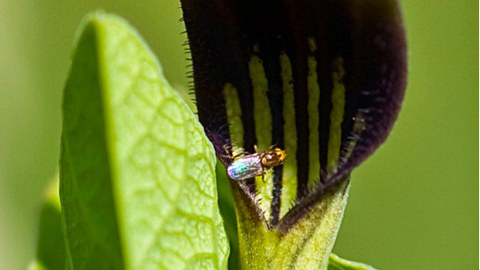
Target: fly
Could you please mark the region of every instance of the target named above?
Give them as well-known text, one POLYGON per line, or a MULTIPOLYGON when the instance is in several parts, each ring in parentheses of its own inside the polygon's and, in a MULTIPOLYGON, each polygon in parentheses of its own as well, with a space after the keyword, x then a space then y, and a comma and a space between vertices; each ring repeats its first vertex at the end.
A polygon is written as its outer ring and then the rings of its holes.
POLYGON ((229 176, 232 180, 244 180, 258 176, 263 175, 267 170, 277 166, 282 165, 286 157, 286 152, 278 147, 268 149, 268 150, 261 152, 260 153, 256 147, 255 148, 256 153, 252 154, 246 154, 242 155, 234 160, 227 168, 227 172, 229 176))

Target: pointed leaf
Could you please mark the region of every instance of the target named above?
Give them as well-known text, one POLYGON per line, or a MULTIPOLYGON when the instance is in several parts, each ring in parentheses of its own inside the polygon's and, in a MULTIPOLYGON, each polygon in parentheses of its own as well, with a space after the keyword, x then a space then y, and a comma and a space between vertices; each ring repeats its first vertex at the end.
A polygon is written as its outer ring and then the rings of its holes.
POLYGON ((63 107, 64 115, 61 160, 61 199, 66 232, 69 263, 76 269, 132 269, 192 269, 196 268, 225 269, 227 264, 228 244, 218 208, 215 180, 215 156, 212 149, 195 117, 178 95, 173 91, 164 78, 158 62, 137 33, 120 18, 96 12, 87 18, 81 30, 65 90, 63 107))

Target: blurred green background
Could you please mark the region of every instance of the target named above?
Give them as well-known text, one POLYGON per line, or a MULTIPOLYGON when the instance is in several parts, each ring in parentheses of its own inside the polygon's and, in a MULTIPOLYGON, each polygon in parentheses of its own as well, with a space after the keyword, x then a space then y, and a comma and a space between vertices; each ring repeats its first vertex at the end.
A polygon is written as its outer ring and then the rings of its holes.
MULTIPOLYGON (((381 269, 478 269, 478 13, 478 2, 473 0, 449 1, 445 0, 429 1, 401 0, 409 45, 409 81, 405 102, 398 121, 387 143, 359 168, 353 173, 353 184, 345 217, 334 251, 345 258, 369 263, 381 269)), ((177 0, 123 1, 26 1, 0 0, 0 269, 24 269, 33 255, 38 210, 48 181, 55 177, 58 169, 59 142, 61 125, 61 96, 68 69, 74 34, 81 19, 87 12, 99 8, 119 14, 131 22, 141 33, 159 57, 167 77, 176 89, 186 89, 186 57, 180 44, 187 38, 180 34, 184 27, 179 21, 181 13, 177 0)))

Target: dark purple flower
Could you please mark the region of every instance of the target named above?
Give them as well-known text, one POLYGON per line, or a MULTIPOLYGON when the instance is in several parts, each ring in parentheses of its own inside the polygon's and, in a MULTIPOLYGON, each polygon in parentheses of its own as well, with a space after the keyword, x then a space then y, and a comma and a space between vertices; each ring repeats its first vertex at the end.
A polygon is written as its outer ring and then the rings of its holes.
POLYGON ((232 182, 233 186, 241 189, 254 204, 270 226, 288 226, 303 214, 313 204, 319 201, 328 189, 347 179, 352 169, 372 153, 386 138, 396 118, 403 98, 406 81, 406 41, 398 4, 395 0, 374 1, 362 0, 283 0, 181 0, 192 58, 194 84, 199 118, 220 159, 226 166, 230 165, 239 153, 255 154, 255 145, 261 154, 275 146, 286 151, 287 158, 282 165, 275 166, 264 175, 247 180, 232 182))

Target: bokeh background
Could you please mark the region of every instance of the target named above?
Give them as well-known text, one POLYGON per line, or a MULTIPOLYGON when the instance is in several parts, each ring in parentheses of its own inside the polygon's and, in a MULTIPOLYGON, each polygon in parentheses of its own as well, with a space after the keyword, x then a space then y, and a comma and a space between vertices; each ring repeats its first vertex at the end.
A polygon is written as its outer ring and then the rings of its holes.
MULTIPOLYGON (((402 4, 409 45, 409 82, 403 109, 390 138, 374 155, 354 172, 350 198, 343 224, 334 251, 343 257, 369 263, 381 269, 478 269, 478 56, 478 0, 441 0, 431 1, 403 0, 402 4)), ((33 255, 38 213, 47 183, 56 176, 58 168, 62 88, 67 75, 74 34, 81 19, 88 11, 100 8, 123 16, 137 28, 157 54, 164 68, 165 75, 177 89, 184 90, 187 84, 185 55, 181 44, 187 38, 180 34, 183 28, 178 0, 122 1, 52 1, 0 0, 0 269, 24 269, 33 255)))

